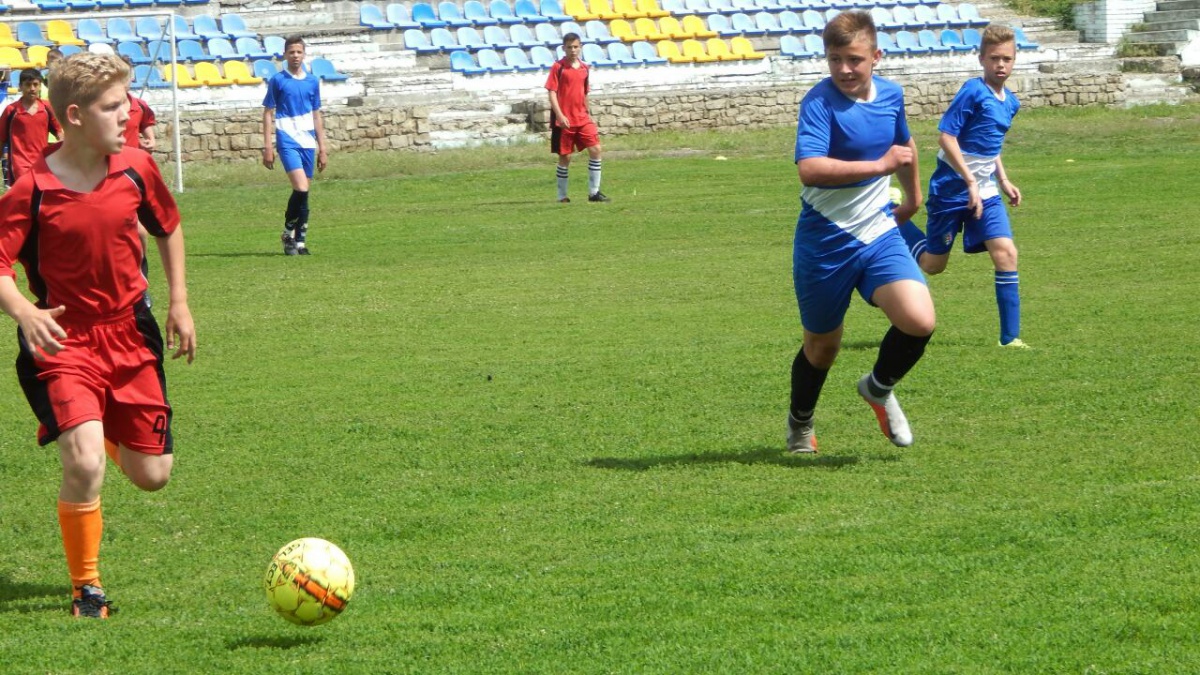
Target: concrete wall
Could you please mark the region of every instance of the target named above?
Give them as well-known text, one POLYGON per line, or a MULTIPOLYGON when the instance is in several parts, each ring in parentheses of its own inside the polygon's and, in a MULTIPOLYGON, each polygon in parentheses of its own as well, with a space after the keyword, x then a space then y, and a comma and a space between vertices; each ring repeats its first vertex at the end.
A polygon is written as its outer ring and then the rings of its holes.
POLYGON ((1143 21, 1145 13, 1156 10, 1157 0, 1094 0, 1090 2, 1076 4, 1074 8, 1075 23, 1081 34, 1081 39, 1086 42, 1113 43, 1118 42, 1130 26, 1143 21))

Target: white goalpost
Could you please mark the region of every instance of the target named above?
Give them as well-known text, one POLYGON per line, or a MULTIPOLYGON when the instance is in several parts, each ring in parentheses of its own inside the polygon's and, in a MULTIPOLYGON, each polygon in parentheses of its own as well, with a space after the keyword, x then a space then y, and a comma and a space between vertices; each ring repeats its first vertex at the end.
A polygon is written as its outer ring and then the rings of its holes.
MULTIPOLYGON (((8 14, 0 15, 0 22, 11 24, 30 22, 44 25, 48 20, 68 20, 75 26, 80 19, 90 19, 103 20, 117 18, 137 19, 143 17, 164 17, 165 21, 158 46, 169 45, 169 60, 156 49, 154 53, 149 54, 151 68, 156 67, 160 63, 169 64, 171 74, 170 81, 171 99, 173 159, 176 189, 179 193, 184 191, 179 114, 178 87, 175 74, 178 61, 177 38, 175 30, 175 11, 116 11, 112 12, 85 12, 50 14, 38 14, 15 16, 8 14)), ((140 95, 144 97, 149 81, 142 86, 140 95)), ((15 68, 12 64, 6 64, 9 69, 15 68)))

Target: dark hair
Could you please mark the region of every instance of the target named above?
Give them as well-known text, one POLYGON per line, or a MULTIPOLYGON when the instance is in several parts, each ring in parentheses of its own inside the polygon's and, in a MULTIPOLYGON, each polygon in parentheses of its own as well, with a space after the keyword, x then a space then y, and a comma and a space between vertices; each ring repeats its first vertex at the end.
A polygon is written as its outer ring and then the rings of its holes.
POLYGON ((39 70, 32 68, 27 68, 20 71, 19 78, 19 84, 22 85, 32 81, 44 82, 44 78, 42 74, 39 70))
POLYGON ((571 32, 563 35, 562 41, 563 47, 573 42, 581 41, 580 37, 577 33, 571 32))
POLYGON ((840 13, 828 22, 823 31, 823 38, 825 49, 848 47, 861 34, 865 33, 871 44, 872 50, 877 48, 876 28, 872 16, 864 11, 857 10, 840 13))
POLYGON ((298 44, 303 47, 307 47, 302 37, 298 36, 291 36, 286 38, 284 44, 284 51, 286 52, 287 49, 293 45, 298 44))

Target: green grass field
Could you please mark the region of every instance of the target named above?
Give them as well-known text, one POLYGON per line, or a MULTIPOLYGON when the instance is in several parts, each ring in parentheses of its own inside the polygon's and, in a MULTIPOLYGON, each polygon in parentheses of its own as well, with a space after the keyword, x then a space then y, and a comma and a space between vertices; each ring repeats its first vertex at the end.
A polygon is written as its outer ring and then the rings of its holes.
MULTIPOLYGON (((67 580, 54 509, 60 472, 56 451, 33 446, 34 423, 11 371, 0 382, 0 672, 218 673, 1192 673, 1200 671, 1200 557, 1195 550, 1200 494, 1197 343, 1200 231, 1193 222, 1200 107, 1022 112, 1011 134, 1004 162, 1028 201, 1015 215, 1028 353, 999 350, 990 261, 955 253, 947 273, 930 280, 940 324, 925 358, 898 389, 918 439, 911 449, 897 450, 882 437, 853 384, 871 365, 887 321, 857 299, 847 318, 846 344, 817 410, 822 454, 808 459, 782 453, 789 367, 801 335, 790 278, 791 242, 798 204, 792 130, 607 139, 603 206, 584 202, 585 161, 573 165, 572 205, 555 204, 553 157, 540 146, 416 155, 338 155, 313 190, 310 258, 284 258, 277 243, 287 180, 252 164, 187 168, 188 190, 180 196, 188 242, 191 304, 201 341, 195 365, 168 364, 178 453, 174 480, 162 493, 141 494, 111 469, 105 489, 104 580, 120 612, 111 622, 76 622, 67 615, 67 580), (320 628, 294 628, 268 610, 260 580, 275 549, 300 536, 321 536, 343 546, 355 564, 360 586, 345 615, 320 628)), ((936 154, 933 124, 915 124, 926 180, 936 154)), ((10 332, 0 354, 9 363, 17 350, 10 332)), ((159 299, 167 297, 158 269, 151 278, 159 299)))

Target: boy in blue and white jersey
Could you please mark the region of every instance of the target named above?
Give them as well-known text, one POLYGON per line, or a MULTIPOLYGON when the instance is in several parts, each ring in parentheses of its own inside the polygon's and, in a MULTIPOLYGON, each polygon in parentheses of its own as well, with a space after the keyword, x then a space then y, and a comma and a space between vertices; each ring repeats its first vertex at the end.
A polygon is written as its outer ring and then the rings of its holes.
POLYGON ((985 75, 967 81, 959 90, 939 124, 941 150, 936 169, 931 178, 927 206, 927 233, 923 235, 915 225, 904 223, 901 228, 913 254, 925 272, 935 275, 945 270, 953 242, 959 232, 963 232, 963 250, 967 253, 989 252, 995 268, 995 289, 1000 321, 1000 346, 1024 349, 1029 348, 1020 338, 1020 306, 1016 249, 1008 216, 1001 195, 1007 196, 1014 208, 1021 203, 1021 192, 1008 178, 1001 156, 1004 137, 1020 107, 1017 97, 1003 85, 1012 71, 1016 53, 1015 35, 1010 28, 992 25, 983 32, 979 59, 985 75))
POLYGON ((896 229, 896 219, 909 220, 919 208, 922 200, 915 145, 906 123, 903 93, 899 86, 872 73, 882 54, 877 46, 875 26, 869 14, 859 11, 843 12, 828 23, 823 35, 830 76, 805 95, 800 108, 795 155, 802 187, 802 207, 794 239, 793 276, 805 339, 792 364, 787 446, 791 453, 813 453, 818 449, 812 423, 818 397, 840 349, 844 317, 855 289, 871 304, 881 308, 893 326, 883 338, 873 370, 858 381, 858 393, 873 408, 882 431, 897 447, 913 443, 912 431, 892 389, 921 357, 935 327, 935 310, 923 276, 896 229), (905 196, 894 212, 888 195, 891 174, 897 174, 905 196))
POLYGON ((327 165, 326 144, 320 100, 319 79, 304 70, 305 44, 302 38, 293 36, 285 40, 284 55, 287 67, 268 80, 263 119, 264 140, 263 163, 266 168, 273 169, 277 150, 293 190, 285 214, 285 223, 281 238, 286 255, 308 255, 306 236, 309 212, 308 195, 314 165, 321 172, 327 165))

